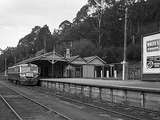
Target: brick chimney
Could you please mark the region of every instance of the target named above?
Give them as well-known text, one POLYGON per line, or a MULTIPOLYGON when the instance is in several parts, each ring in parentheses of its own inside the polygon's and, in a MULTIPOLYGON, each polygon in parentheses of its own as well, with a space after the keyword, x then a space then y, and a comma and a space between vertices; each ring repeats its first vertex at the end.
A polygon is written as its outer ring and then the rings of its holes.
POLYGON ((71 57, 70 50, 71 49, 66 49, 66 56, 64 57, 69 58, 71 57))

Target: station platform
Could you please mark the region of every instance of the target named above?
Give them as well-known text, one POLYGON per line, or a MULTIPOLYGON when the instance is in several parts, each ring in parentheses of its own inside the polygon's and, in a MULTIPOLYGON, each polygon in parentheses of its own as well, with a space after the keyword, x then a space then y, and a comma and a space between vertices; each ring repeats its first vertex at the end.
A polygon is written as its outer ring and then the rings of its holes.
POLYGON ((97 79, 93 79, 77 78, 44 78, 46 79, 41 79, 39 80, 48 81, 52 81, 59 82, 70 83, 77 84, 86 85, 97 86, 108 87, 129 89, 140 90, 148 91, 149 89, 149 91, 160 92, 160 82, 150 82, 146 81, 130 80, 107 80, 97 79))
POLYGON ((159 111, 160 101, 160 82, 136 81, 138 80, 124 80, 126 81, 120 80, 113 80, 95 79, 75 78, 48 78, 44 79, 40 79, 40 86, 42 87, 54 89, 57 91, 66 92, 72 94, 70 95, 76 94, 80 94, 90 98, 90 99, 105 100, 116 103, 120 103, 122 104, 127 103, 128 105, 145 108, 148 109, 159 111))

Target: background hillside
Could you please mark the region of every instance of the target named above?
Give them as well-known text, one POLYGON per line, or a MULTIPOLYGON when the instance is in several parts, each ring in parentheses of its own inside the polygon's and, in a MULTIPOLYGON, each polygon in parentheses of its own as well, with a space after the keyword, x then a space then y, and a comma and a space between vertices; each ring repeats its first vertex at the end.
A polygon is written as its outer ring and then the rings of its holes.
MULTIPOLYGON (((88 0, 88 3, 81 8, 77 13, 73 21, 67 21, 69 20, 62 21, 58 28, 53 31, 50 31, 48 26, 44 25, 43 27, 39 26, 34 27, 29 34, 20 39, 18 45, 15 47, 8 47, 7 49, 3 50, 3 54, 0 55, 0 71, 4 71, 4 60, 6 55, 7 61, 7 66, 11 66, 15 63, 30 57, 34 56, 38 51, 47 52, 52 51, 54 47, 58 53, 59 52, 63 55, 66 48, 70 48, 73 56, 78 54, 83 57, 86 56, 97 55, 104 59, 108 63, 122 62, 123 56, 123 51, 124 29, 124 10, 126 6, 124 4, 124 0, 105 0, 104 6, 98 6, 101 0, 88 0)), ((141 36, 149 33, 156 32, 160 30, 160 0, 127 0, 128 13, 127 36, 127 61, 140 61, 141 55, 141 36)))

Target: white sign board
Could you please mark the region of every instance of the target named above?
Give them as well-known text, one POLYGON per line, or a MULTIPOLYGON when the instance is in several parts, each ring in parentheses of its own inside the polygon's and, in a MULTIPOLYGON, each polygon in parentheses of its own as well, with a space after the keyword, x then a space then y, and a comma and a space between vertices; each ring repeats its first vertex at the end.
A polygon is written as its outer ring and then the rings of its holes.
POLYGON ((143 74, 160 74, 160 33, 156 34, 143 37, 143 74))

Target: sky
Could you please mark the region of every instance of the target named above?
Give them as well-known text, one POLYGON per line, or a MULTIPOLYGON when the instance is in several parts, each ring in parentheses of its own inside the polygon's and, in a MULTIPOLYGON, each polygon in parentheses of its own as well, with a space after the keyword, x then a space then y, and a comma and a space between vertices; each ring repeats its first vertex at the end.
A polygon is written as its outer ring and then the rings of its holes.
POLYGON ((80 10, 81 7, 87 3, 87 0, 0 0, 0 49, 4 49, 8 47, 16 47, 18 43, 18 41, 26 35, 30 33, 32 29, 33 28, 38 25, 42 26, 47 24, 49 26, 51 33, 55 28, 56 30, 62 21, 67 20, 71 21, 76 17, 76 13, 80 10))

